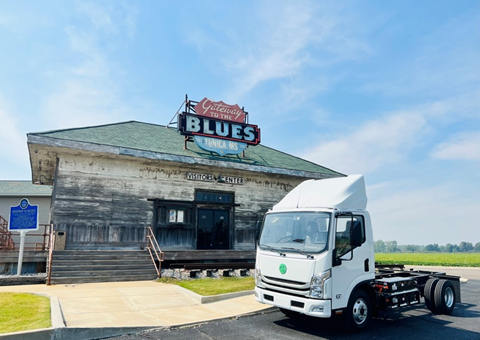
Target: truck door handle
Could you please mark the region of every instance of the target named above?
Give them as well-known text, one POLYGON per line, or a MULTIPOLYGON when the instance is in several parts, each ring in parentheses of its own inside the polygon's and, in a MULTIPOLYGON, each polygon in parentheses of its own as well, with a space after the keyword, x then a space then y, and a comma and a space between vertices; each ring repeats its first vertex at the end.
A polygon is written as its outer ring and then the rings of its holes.
POLYGON ((365 272, 369 272, 369 259, 367 259, 369 258, 365 259, 364 264, 364 268, 365 272))

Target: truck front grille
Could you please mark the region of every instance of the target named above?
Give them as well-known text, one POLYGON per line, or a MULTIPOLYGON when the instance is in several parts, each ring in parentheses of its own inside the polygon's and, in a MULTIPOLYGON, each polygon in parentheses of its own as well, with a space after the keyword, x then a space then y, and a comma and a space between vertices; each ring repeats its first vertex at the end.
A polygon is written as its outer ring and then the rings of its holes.
POLYGON ((262 281, 266 290, 279 292, 285 294, 294 295, 296 296, 307 297, 310 291, 310 284, 302 282, 283 279, 267 276, 262 276, 262 281))
POLYGON ((263 276, 267 279, 271 281, 280 282, 278 283, 283 283, 291 285, 305 286, 308 283, 302 282, 301 282, 289 280, 282 279, 274 277, 267 276, 263 276))

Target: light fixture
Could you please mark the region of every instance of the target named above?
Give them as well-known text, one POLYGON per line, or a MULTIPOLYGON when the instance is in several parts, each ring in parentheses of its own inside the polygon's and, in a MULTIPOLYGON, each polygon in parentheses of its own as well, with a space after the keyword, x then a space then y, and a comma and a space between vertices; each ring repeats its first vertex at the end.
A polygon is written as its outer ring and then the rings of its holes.
POLYGON ((41 174, 38 181, 34 182, 35 185, 42 185, 46 183, 42 181, 42 176, 45 180, 46 181, 53 181, 53 179, 47 178, 45 175, 41 174))

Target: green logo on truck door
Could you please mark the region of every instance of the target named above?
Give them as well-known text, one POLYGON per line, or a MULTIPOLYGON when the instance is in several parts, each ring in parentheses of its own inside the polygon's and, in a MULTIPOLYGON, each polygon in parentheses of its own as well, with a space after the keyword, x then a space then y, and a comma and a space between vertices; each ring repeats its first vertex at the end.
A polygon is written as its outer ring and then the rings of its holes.
POLYGON ((285 274, 287 271, 287 266, 285 264, 281 264, 279 267, 279 270, 281 274, 285 274))

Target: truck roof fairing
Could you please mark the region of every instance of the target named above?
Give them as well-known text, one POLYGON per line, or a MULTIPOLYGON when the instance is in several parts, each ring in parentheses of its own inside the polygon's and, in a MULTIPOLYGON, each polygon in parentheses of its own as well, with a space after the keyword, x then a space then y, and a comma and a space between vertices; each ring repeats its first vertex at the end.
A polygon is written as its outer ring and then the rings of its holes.
POLYGON ((364 177, 362 175, 351 175, 345 177, 317 180, 308 180, 301 183, 291 191, 278 203, 273 207, 272 211, 288 209, 309 208, 314 208, 325 207, 342 210, 366 210, 367 200, 364 177))

